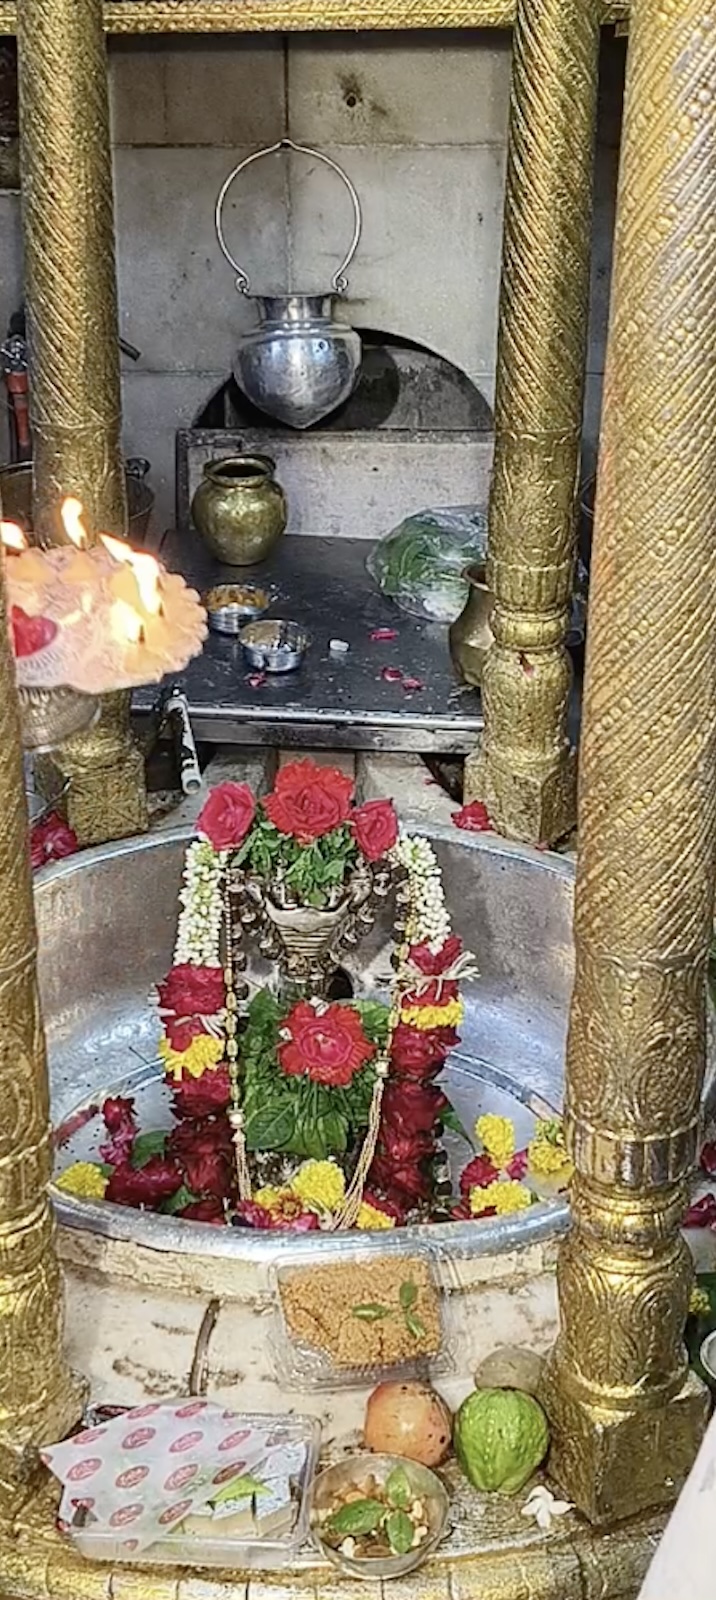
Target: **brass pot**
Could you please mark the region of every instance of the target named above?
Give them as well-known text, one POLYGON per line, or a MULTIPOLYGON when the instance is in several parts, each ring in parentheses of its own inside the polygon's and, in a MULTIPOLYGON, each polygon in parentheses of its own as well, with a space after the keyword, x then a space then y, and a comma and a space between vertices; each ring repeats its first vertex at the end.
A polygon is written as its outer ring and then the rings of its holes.
POLYGON ((268 456, 247 454, 208 462, 204 467, 204 476, 193 498, 192 515, 196 527, 214 556, 224 564, 235 566, 253 565, 266 558, 286 528, 287 504, 284 491, 274 478, 275 464, 268 456))
POLYGON ((492 601, 486 580, 486 572, 484 564, 476 564, 466 568, 463 575, 469 586, 468 598, 462 612, 451 626, 449 632, 450 653, 457 674, 465 682, 476 687, 480 686, 485 658, 493 637, 490 625, 490 617, 492 601))

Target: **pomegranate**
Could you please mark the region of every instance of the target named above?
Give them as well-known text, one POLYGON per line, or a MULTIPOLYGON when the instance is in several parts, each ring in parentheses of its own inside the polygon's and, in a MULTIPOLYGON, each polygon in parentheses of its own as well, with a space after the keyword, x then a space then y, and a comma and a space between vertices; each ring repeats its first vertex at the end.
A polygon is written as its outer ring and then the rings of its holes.
POLYGON ((402 1456, 432 1467, 440 1465, 448 1455, 451 1446, 452 1416, 450 1409, 440 1395, 426 1384, 416 1381, 382 1382, 372 1393, 367 1403, 364 1427, 364 1442, 366 1447, 375 1452, 402 1456))

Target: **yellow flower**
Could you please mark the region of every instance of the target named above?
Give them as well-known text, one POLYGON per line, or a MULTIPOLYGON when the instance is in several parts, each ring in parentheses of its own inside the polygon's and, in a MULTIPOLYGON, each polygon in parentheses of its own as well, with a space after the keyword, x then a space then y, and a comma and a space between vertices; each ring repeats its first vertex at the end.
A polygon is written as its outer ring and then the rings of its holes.
POLYGON ((478 1216, 487 1209, 494 1209, 498 1215, 506 1215, 528 1208, 532 1202, 531 1192, 522 1184, 514 1180, 496 1180, 485 1187, 473 1188, 470 1194, 470 1207, 473 1214, 478 1216))
POLYGON ((285 1188, 267 1185, 253 1193, 253 1201, 260 1206, 269 1211, 279 1206, 283 1200, 290 1191, 285 1188))
POLYGON ((362 1202, 356 1220, 356 1228, 363 1230, 388 1230, 395 1227, 395 1218, 366 1202, 362 1202))
POLYGON ((345 1181, 344 1174, 334 1161, 327 1160, 308 1160, 301 1165, 291 1182, 291 1188, 310 1209, 320 1212, 334 1212, 345 1198, 345 1181))
POLYGON ((82 1199, 103 1199, 108 1185, 108 1179, 97 1164, 89 1162, 77 1161, 69 1167, 54 1180, 55 1186, 64 1192, 82 1199))
POLYGON ((711 1308, 710 1298, 707 1291, 695 1285, 691 1292, 689 1307, 689 1314, 696 1316, 705 1316, 709 1315, 711 1308))
POLYGON ((573 1174, 573 1166, 563 1147, 538 1138, 530 1142, 528 1149, 528 1167, 531 1174, 543 1177, 558 1177, 568 1184, 573 1174))
POLYGON ((409 1006, 402 1009, 400 1016, 401 1021, 422 1031, 426 1031, 439 1027, 459 1027, 463 1019, 464 1011, 463 1001, 453 998, 442 1005, 409 1006))
POLYGON ((513 1123, 509 1118, 492 1114, 485 1114, 477 1119, 475 1126, 475 1135, 482 1144, 487 1155, 500 1172, 504 1170, 515 1153, 515 1132, 513 1123))
POLYGON ((167 1072, 173 1074, 176 1081, 180 1081, 186 1072, 191 1078, 200 1079, 207 1070, 215 1070, 223 1058, 224 1046, 222 1041, 207 1034, 200 1034, 194 1038, 188 1048, 182 1052, 175 1051, 165 1036, 160 1042, 158 1048, 167 1072))

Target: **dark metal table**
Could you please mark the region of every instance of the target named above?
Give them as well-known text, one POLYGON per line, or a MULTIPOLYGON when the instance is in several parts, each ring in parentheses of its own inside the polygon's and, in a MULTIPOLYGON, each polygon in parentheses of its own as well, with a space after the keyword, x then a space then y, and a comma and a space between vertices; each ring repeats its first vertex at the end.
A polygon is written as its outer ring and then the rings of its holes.
MULTIPOLYGON (((286 536, 278 545, 274 557, 257 568, 225 569, 205 554, 198 540, 180 541, 173 535, 162 547, 162 559, 202 592, 218 582, 256 582, 276 588, 276 597, 267 615, 294 619, 308 630, 312 643, 298 672, 271 676, 254 688, 239 642, 210 633, 202 655, 190 663, 179 682, 187 696, 195 737, 210 742, 464 754, 473 748, 482 724, 479 692, 459 687, 450 662, 447 627, 408 617, 380 595, 364 566, 371 544, 364 540, 286 536), (406 677, 420 680, 424 687, 408 693, 401 682, 385 680, 382 668, 398 667, 406 677), (396 641, 370 641, 377 628, 396 628, 396 641), (328 651, 331 638, 345 640, 351 648, 343 657, 328 651)), ((156 690, 147 688, 135 695, 134 709, 148 711, 156 700, 156 690)))

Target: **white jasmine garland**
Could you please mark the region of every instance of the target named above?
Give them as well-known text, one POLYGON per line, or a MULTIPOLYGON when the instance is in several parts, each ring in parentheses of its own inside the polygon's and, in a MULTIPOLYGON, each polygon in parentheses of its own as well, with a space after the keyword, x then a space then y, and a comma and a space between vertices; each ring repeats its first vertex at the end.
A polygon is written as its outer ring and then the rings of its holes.
POLYGON ((427 839, 402 833, 390 853, 393 860, 407 870, 411 897, 411 907, 406 936, 411 944, 426 943, 433 954, 437 954, 451 933, 451 922, 447 912, 441 874, 433 847, 427 839))
POLYGON ((179 916, 174 957, 174 965, 186 963, 197 966, 221 966, 220 945, 223 910, 221 884, 227 852, 215 850, 209 841, 200 839, 191 842, 186 854, 183 884, 179 897, 182 908, 179 916))

